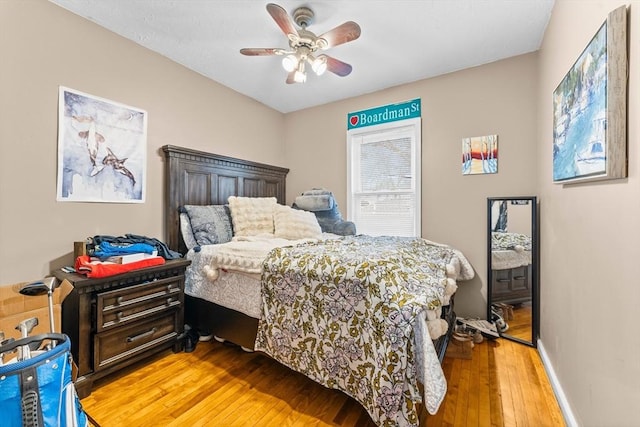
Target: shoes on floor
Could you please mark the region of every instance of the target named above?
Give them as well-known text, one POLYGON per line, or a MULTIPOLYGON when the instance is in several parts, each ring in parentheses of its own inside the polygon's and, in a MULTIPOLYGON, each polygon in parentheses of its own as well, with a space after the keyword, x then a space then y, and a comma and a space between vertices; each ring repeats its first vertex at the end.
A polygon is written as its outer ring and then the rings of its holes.
POLYGON ((497 329, 500 333, 504 333, 505 332, 509 329, 509 325, 508 324, 505 320, 503 316, 504 315, 499 314, 496 310, 492 308, 492 321, 495 325, 497 329))
POLYGON ((505 321, 514 320, 513 305, 508 304, 504 303, 495 303, 494 302, 493 307, 496 311, 505 321))
POLYGON ((473 340, 469 335, 462 333, 454 331, 448 344, 447 349, 445 355, 449 357, 465 359, 472 359, 472 350, 474 346, 473 340))
POLYGON ((198 332, 194 329, 192 329, 189 325, 185 325, 184 349, 187 354, 194 351, 199 341, 199 336, 198 332))
POLYGON ((457 317, 457 323, 462 324, 467 330, 472 329, 475 333, 475 331, 479 331, 485 339, 486 338, 491 339, 498 338, 500 335, 498 331, 497 325, 493 323, 486 320, 478 319, 469 319, 457 317))
POLYGON ((212 341, 210 340, 214 338, 213 334, 202 334, 200 331, 199 337, 199 341, 201 342, 205 342, 212 341))
POLYGON ((459 323, 457 323, 454 329, 454 334, 467 336, 472 340, 474 344, 481 344, 484 340, 482 333, 480 331, 465 324, 459 323))
POLYGON ((476 330, 472 337, 473 338, 473 342, 476 344, 482 343, 484 340, 482 333, 480 331, 476 330))

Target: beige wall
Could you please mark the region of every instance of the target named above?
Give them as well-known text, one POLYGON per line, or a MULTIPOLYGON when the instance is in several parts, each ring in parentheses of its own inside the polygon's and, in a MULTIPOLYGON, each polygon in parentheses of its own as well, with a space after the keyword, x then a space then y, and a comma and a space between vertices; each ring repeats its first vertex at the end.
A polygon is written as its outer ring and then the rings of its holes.
POLYGON ((486 198, 493 196, 513 196, 536 195, 536 146, 537 54, 532 53, 482 66, 314 108, 287 114, 285 118, 286 164, 290 169, 286 200, 291 200, 306 189, 319 186, 331 189, 335 194, 344 216, 346 216, 346 121, 347 113, 382 105, 420 98, 422 103, 422 233, 425 238, 449 244, 463 251, 473 265, 477 275, 475 279, 460 284, 456 300, 457 312, 469 316, 486 316, 486 198), (461 176, 461 138, 466 137, 499 134, 499 173, 492 175, 461 176))
POLYGON ((598 0, 557 0, 540 51, 540 88, 538 96, 538 186, 541 198, 541 340, 578 423, 585 426, 625 426, 638 425, 638 403, 640 399, 640 341, 636 316, 639 310, 640 290, 638 277, 640 224, 640 180, 638 175, 639 109, 640 21, 640 1, 598 0), (630 42, 628 147, 629 175, 627 179, 566 187, 552 184, 552 158, 551 154, 552 112, 551 94, 610 12, 624 3, 630 6, 629 38, 630 42))
POLYGON ((163 238, 163 162, 158 150, 165 143, 284 166, 283 115, 110 32, 45 0, 2 1, 0 6, 0 160, 0 284, 34 280, 42 277, 52 269, 72 262, 73 241, 95 235, 132 233, 163 238), (147 173, 147 201, 143 204, 56 203, 57 113, 58 89, 60 85, 143 109, 148 112, 147 173))
POLYGON ((539 195, 541 208, 541 337, 544 349, 579 424, 596 426, 633 425, 640 399, 640 347, 634 315, 640 298, 636 267, 640 253, 635 244, 640 234, 640 184, 638 176, 638 71, 640 14, 630 13, 629 152, 629 179, 563 188, 551 183, 551 93, 608 13, 623 2, 612 0, 557 0, 541 51, 315 108, 282 115, 43 0, 0 1, 0 94, 0 284, 40 278, 54 268, 71 262, 72 241, 98 234, 138 233, 162 238, 163 162, 157 150, 166 143, 290 167, 287 200, 315 185, 333 189, 346 216, 346 114, 350 112, 418 97, 422 98, 423 236, 461 248, 476 269, 477 278, 461 285, 456 301, 459 314, 484 316, 486 300, 486 196, 539 195), (147 202, 141 205, 70 203, 56 203, 57 98, 59 84, 143 109, 149 112, 147 202), (461 137, 499 134, 499 174, 486 176, 460 175, 461 137))

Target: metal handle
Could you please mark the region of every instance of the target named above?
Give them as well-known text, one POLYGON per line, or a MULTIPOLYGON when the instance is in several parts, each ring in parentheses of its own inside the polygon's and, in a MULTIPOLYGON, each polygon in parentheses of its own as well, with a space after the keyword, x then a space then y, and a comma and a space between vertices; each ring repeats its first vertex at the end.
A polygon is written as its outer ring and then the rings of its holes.
POLYGON ((125 342, 130 343, 139 340, 146 337, 151 336, 156 333, 157 328, 155 327, 150 330, 141 334, 131 337, 127 337, 125 342))
POLYGON ((116 317, 118 321, 121 321, 123 316, 123 312, 120 311, 116 313, 116 317))
POLYGON ((169 298, 166 299, 166 303, 169 307, 173 301, 173 299, 169 297, 169 298))
POLYGON ((524 280, 525 278, 525 276, 515 276, 514 279, 517 280, 524 280))
POLYGON ((497 282, 503 283, 504 282, 508 282, 511 280, 507 279, 497 279, 497 282))
POLYGON ((120 296, 116 298, 116 302, 118 305, 122 304, 122 303, 124 300, 125 299, 121 296, 120 296))

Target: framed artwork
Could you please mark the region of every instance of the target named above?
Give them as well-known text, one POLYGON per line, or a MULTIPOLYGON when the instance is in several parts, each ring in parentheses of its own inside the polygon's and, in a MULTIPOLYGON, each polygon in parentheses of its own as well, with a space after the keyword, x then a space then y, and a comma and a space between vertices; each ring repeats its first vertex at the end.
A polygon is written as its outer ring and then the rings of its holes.
POLYGON ((625 5, 610 13, 605 21, 571 68, 564 77, 553 93, 553 182, 564 184, 609 179, 623 178, 627 176, 627 163, 626 104, 628 59, 627 54, 627 11, 625 5))
POLYGON ((498 167, 498 135, 488 135, 486 136, 462 138, 462 175, 483 174, 493 174, 497 173, 498 167))
POLYGON ((86 202, 134 203, 141 203, 145 202, 146 164, 147 115, 145 111, 67 88, 60 86, 59 97, 57 201, 86 202))

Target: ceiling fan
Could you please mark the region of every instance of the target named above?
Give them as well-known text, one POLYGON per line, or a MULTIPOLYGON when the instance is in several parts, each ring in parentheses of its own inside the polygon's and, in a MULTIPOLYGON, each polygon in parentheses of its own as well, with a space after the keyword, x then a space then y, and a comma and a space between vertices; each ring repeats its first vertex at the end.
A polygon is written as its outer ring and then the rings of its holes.
POLYGON ((239 53, 249 56, 266 56, 277 55, 284 56, 282 65, 289 73, 285 83, 302 83, 306 81, 306 74, 305 69, 307 62, 318 76, 327 70, 341 77, 349 75, 353 66, 325 54, 316 53, 354 40, 360 36, 361 30, 357 23, 350 21, 344 23, 318 36, 307 29, 314 17, 314 12, 309 8, 304 6, 296 8, 292 15, 293 21, 281 6, 269 2, 266 7, 268 12, 288 38, 290 49, 272 48, 242 48, 239 53), (299 28, 294 27, 294 21, 299 28))

